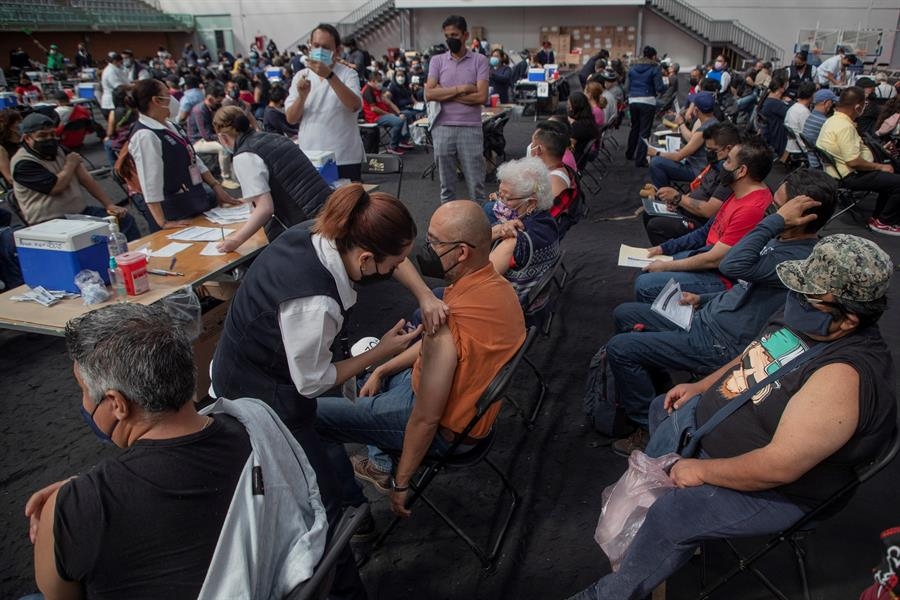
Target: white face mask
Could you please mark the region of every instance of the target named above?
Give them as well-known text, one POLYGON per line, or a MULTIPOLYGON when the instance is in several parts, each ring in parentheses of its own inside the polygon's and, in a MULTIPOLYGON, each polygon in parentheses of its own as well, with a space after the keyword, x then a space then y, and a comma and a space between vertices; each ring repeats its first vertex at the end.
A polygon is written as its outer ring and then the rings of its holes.
POLYGON ((397 83, 401 85, 405 84, 406 80, 406 78, 404 77, 397 77, 396 79, 397 83))
POLYGON ((180 110, 180 105, 179 101, 175 98, 170 96, 169 109, 169 119, 174 120, 178 117, 180 110))

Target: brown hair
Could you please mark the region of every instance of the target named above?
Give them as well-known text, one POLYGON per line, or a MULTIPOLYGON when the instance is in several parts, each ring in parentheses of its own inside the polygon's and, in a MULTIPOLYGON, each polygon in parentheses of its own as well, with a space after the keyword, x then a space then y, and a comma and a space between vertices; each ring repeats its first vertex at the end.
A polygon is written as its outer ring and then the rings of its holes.
POLYGON ((142 115, 147 113, 154 97, 169 91, 164 83, 158 80, 152 78, 137 81, 133 86, 130 93, 126 98, 125 102, 127 107, 138 110, 142 115))
POLYGON ((391 194, 377 192, 370 194, 366 192, 361 184, 355 183, 340 187, 331 194, 315 221, 312 232, 334 241, 339 252, 343 253, 357 247, 372 252, 376 261, 380 261, 389 256, 397 256, 416 238, 417 230, 414 220, 405 205, 391 194))
POLYGON ((0 143, 6 142, 10 140, 10 132, 22 121, 22 117, 21 113, 13 109, 0 110, 0 143))
POLYGON ((215 113, 213 120, 213 126, 216 133, 223 133, 235 137, 250 130, 250 123, 248 118, 241 108, 232 105, 220 108, 215 113))
POLYGON ((599 104, 599 100, 602 96, 604 89, 603 85, 595 81, 591 81, 584 87, 584 92, 594 103, 599 104))

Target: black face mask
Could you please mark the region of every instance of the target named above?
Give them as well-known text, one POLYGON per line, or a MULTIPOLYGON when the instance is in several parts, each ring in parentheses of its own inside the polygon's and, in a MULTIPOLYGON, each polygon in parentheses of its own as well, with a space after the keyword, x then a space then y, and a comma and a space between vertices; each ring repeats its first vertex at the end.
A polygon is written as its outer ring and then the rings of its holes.
POLYGON ((719 181, 721 185, 726 186, 730 186, 734 184, 737 179, 735 173, 740 167, 733 170, 728 170, 723 167, 720 170, 719 181))
POLYGON ((719 161, 718 156, 718 152, 711 150, 706 150, 706 159, 708 164, 715 167, 719 161))
POLYGON ((47 139, 45 140, 36 140, 32 142, 32 149, 38 154, 48 159, 54 159, 57 155, 59 144, 59 140, 55 139, 47 139))
POLYGON ((389 280, 393 278, 394 272, 393 268, 386 273, 381 273, 377 271, 377 265, 375 271, 373 274, 362 274, 359 280, 355 281, 355 283, 362 286, 366 286, 375 283, 389 280))
POLYGON ((456 54, 460 52, 463 46, 463 43, 461 39, 446 37, 446 44, 448 48, 452 53, 456 54))
POLYGON ((417 256, 417 260, 420 272, 422 276, 443 279, 447 271, 444 270, 441 260, 442 257, 457 248, 459 244, 454 245, 451 249, 439 255, 435 251, 431 246, 426 244, 422 253, 417 256))
POLYGON ((699 81, 699 79, 695 78, 690 78, 689 82, 691 86, 695 86, 698 85, 699 81))

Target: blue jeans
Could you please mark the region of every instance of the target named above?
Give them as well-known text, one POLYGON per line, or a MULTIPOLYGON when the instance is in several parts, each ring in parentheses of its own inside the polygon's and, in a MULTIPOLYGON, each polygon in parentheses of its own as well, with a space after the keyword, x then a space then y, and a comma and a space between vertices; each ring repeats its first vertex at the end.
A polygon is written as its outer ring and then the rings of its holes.
MULTIPOLYGON (((391 377, 384 384, 384 390, 375 396, 358 398, 355 403, 343 397, 318 397, 316 429, 326 446, 336 475, 342 486, 345 504, 357 506, 367 501, 355 479, 352 466, 343 447, 342 443, 361 443, 369 445, 368 452, 372 464, 384 473, 393 471, 391 458, 380 448, 402 450, 404 435, 415 398, 411 381, 412 369, 407 369, 391 377)), ((451 444, 438 434, 431 443, 429 454, 440 455, 446 453, 451 444)))
POLYGON ((691 168, 679 162, 659 156, 654 156, 650 161, 650 175, 653 185, 658 189, 664 187, 670 186, 673 181, 691 181, 698 175, 691 168))
MULTIPOLYGON (((673 279, 680 284, 682 291, 700 294, 719 292, 726 290, 725 284, 716 269, 705 271, 679 271, 645 272, 640 274, 635 281, 635 298, 637 302, 652 303, 667 284, 669 280, 673 279)), ((691 255, 691 251, 686 251, 673 255, 675 259, 684 258, 691 255)))
POLYGON ((387 114, 377 117, 376 123, 379 125, 391 126, 391 139, 390 146, 395 149, 406 138, 408 138, 408 133, 406 129, 407 125, 406 119, 400 117, 392 114, 387 114))
MULTIPOLYGON (((568 600, 634 600, 649 596, 658 585, 670 577, 689 561, 702 540, 748 537, 772 534, 791 526, 804 515, 804 510, 776 491, 744 492, 705 484, 700 486, 673 489, 658 499, 650 508, 644 521, 626 552, 617 572, 605 576, 568 600)), ((665 416, 662 396, 655 400, 650 413, 660 420, 665 416)), ((701 460, 708 458, 707 454, 701 453, 701 460)), ((652 431, 656 423, 651 423, 652 431)))
MULTIPOLYGON (((119 230, 124 234, 128 241, 133 241, 141 237, 140 231, 134 219, 129 212, 119 219, 119 230)), ((97 217, 104 218, 109 216, 105 208, 94 206, 87 206, 82 212, 82 214, 97 217)))
POLYGON ((713 372, 739 353, 741 349, 735 349, 726 341, 716 338, 704 324, 695 319, 689 332, 682 330, 665 318, 652 311, 648 303, 625 303, 615 309, 614 316, 617 334, 607 343, 607 355, 610 369, 615 381, 616 391, 628 418, 646 428, 648 424, 648 409, 655 396, 671 387, 671 381, 666 369, 694 371, 704 374, 713 372), (642 332, 633 332, 634 326, 639 323, 645 327, 642 332))

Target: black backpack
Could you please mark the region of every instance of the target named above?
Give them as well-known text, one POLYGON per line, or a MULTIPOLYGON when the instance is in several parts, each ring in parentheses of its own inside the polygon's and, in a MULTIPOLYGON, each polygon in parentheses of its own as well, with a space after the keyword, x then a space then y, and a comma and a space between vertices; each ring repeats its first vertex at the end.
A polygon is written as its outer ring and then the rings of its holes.
POLYGON ((605 436, 612 438, 622 437, 628 433, 628 429, 623 409, 618 399, 614 379, 608 364, 607 353, 607 348, 604 344, 590 361, 583 406, 586 420, 596 431, 605 436))

